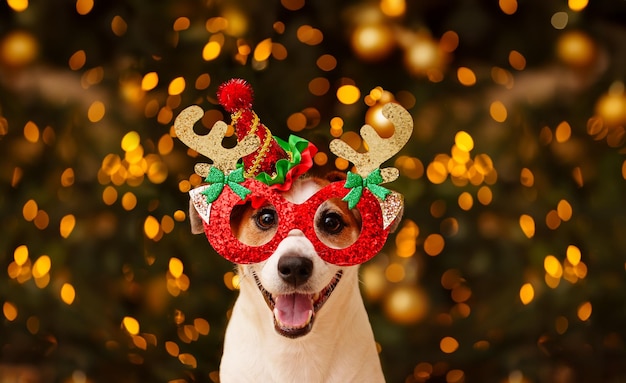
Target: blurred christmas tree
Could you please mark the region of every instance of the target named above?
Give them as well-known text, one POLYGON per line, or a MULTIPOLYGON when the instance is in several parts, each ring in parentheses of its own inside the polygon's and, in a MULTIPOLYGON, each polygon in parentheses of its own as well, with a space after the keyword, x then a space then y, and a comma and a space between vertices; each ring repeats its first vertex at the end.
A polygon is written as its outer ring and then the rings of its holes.
MULTIPOLYGON (((10 0, 0 3, 0 207, 3 234, 0 238, 0 382, 216 382, 227 313, 236 296, 237 278, 230 264, 214 253, 204 238, 191 236, 186 215, 187 191, 202 181, 193 173, 194 155, 174 137, 172 120, 186 105, 199 104, 207 111, 202 126, 230 118, 214 103, 216 86, 232 77, 245 77, 257 89, 256 111, 278 137, 293 131, 315 143, 323 152, 332 137, 341 137, 356 148, 363 146, 357 133, 364 120, 384 135, 391 129, 380 115, 381 104, 395 100, 411 111, 415 121, 415 137, 395 161, 403 176, 392 186, 406 195, 406 217, 384 252, 362 267, 363 289, 388 382, 626 382, 626 274, 626 162, 624 158, 626 115, 626 2, 621 0, 475 1, 330 1, 280 0, 46 1, 10 0)), ((325 151, 314 158, 321 169, 348 168, 325 151)))

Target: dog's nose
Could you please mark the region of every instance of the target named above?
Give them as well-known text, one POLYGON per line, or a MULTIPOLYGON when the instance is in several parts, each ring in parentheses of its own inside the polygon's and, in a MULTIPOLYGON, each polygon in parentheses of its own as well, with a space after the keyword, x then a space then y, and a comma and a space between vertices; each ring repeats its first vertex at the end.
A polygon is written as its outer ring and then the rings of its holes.
POLYGON ((298 256, 286 255, 281 257, 278 263, 278 272, 281 278, 286 282, 295 286, 301 285, 307 281, 312 274, 313 268, 313 262, 308 258, 298 256))

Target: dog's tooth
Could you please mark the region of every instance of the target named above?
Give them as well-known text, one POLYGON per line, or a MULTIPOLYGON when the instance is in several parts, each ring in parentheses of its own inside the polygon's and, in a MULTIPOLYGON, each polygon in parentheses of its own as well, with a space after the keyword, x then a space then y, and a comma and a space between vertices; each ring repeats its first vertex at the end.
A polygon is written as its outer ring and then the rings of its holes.
POLYGON ((305 326, 307 326, 311 321, 313 317, 314 312, 312 311, 314 310, 309 310, 308 313, 308 318, 304 325, 305 326))
POLYGON ((316 302, 319 298, 320 297, 320 293, 318 292, 319 293, 315 293, 312 297, 312 302, 316 302))
POLYGON ((280 327, 286 329, 294 329, 294 327, 290 325, 288 325, 282 322, 279 317, 278 310, 276 309, 274 309, 274 316, 275 320, 280 327))
POLYGON ((289 329, 292 327, 283 323, 279 318, 278 314, 278 310, 276 309, 274 309, 274 318, 276 322, 279 326, 280 327, 285 329, 289 329))

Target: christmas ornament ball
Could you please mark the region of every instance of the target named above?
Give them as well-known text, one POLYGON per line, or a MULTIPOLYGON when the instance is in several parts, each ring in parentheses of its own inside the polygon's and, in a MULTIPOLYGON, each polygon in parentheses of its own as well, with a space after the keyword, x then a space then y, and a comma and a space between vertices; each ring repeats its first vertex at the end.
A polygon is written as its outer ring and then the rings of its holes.
POLYGON ((379 102, 374 105, 370 107, 367 111, 365 115, 365 122, 369 125, 373 127, 379 135, 383 138, 387 138, 392 136, 394 132, 394 127, 392 123, 382 114, 384 103, 379 102))

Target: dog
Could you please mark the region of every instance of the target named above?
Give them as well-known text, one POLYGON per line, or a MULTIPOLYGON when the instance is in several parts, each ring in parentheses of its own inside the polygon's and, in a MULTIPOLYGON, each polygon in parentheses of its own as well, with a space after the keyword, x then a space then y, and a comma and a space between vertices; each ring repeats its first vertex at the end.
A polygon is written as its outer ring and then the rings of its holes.
POLYGON ((178 138, 190 148, 212 160, 212 164, 198 162, 193 169, 208 183, 191 190, 190 214, 193 233, 204 233, 216 252, 237 265, 240 292, 234 306, 226 332, 220 370, 221 383, 262 382, 282 383, 287 382, 385 382, 372 330, 359 289, 359 265, 374 256, 383 246, 389 234, 400 221, 403 209, 403 196, 379 185, 398 179, 399 171, 395 167, 379 168, 384 162, 400 151, 411 137, 414 122, 408 111, 396 103, 386 103, 381 112, 395 127, 394 135, 383 138, 368 124, 359 131, 368 148, 366 153, 359 152, 340 139, 331 140, 329 148, 332 153, 352 163, 355 169, 339 177, 336 171, 322 178, 307 175, 317 149, 305 140, 291 136, 288 141, 278 141, 262 123, 252 109, 252 89, 243 79, 233 79, 221 85, 217 93, 219 102, 229 113, 239 142, 233 147, 226 148, 221 144, 228 128, 224 121, 217 121, 206 136, 194 132, 193 125, 204 117, 204 110, 197 105, 184 108, 174 122, 178 138))
MULTIPOLYGON (((385 382, 373 333, 359 289, 359 265, 337 266, 322 259, 302 229, 291 229, 268 258, 258 263, 237 265, 240 292, 233 309, 225 335, 224 348, 220 366, 220 383, 238 382, 324 382, 328 383, 365 382, 385 382)), ((320 240, 332 248, 346 248, 360 236, 362 218, 356 209, 349 210, 346 202, 337 198, 324 201, 316 211, 313 224, 320 240)), ((277 230, 277 216, 273 206, 263 203, 258 207, 248 203, 236 207, 231 214, 231 230, 239 241, 250 244, 261 244, 267 242, 277 230)), ((305 175, 296 180, 290 189, 282 193, 283 198, 295 204, 303 203, 338 176, 334 174, 325 179, 305 175)), ((204 233, 202 221, 192 203, 190 210, 193 234, 204 233)))

